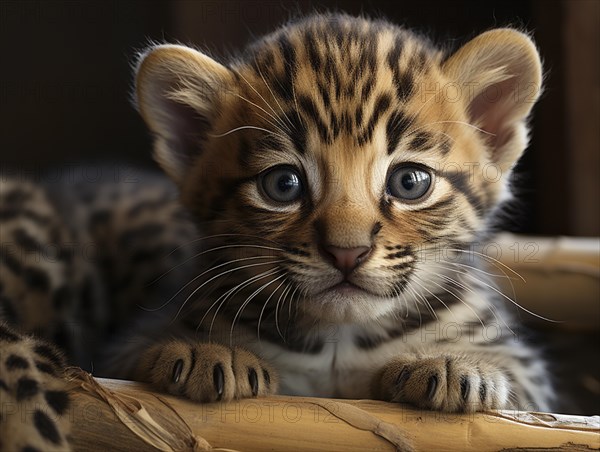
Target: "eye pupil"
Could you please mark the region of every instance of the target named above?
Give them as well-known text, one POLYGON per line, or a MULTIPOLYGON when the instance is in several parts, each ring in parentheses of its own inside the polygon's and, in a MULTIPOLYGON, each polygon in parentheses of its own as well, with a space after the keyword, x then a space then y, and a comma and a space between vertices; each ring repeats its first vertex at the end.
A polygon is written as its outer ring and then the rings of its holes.
POLYGON ((410 172, 412 173, 405 174, 402 178, 402 185, 406 190, 410 190, 414 188, 417 182, 416 172, 410 172))
POLYGON ((281 176, 278 181, 278 187, 281 192, 288 192, 298 186, 299 182, 297 176, 294 174, 287 174, 281 176))
POLYGON ((405 165, 397 168, 393 171, 388 180, 387 190, 389 194, 397 198, 405 200, 416 200, 422 197, 429 192, 432 180, 431 175, 427 170, 417 166, 409 165, 405 165))

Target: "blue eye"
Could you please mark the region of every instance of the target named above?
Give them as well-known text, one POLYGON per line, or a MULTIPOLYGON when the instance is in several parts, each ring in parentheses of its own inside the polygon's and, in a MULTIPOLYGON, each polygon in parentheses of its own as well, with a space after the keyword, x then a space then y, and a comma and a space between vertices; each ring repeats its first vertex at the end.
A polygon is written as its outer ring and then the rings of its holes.
POLYGON ((277 166, 268 170, 260 176, 260 186, 264 194, 272 200, 281 203, 290 203, 299 199, 303 193, 303 189, 300 176, 296 169, 286 166, 277 166))
POLYGON ((392 196, 400 199, 412 201, 421 198, 427 194, 432 183, 432 177, 430 173, 421 167, 413 165, 403 165, 395 169, 388 178, 387 189, 388 193, 392 196))

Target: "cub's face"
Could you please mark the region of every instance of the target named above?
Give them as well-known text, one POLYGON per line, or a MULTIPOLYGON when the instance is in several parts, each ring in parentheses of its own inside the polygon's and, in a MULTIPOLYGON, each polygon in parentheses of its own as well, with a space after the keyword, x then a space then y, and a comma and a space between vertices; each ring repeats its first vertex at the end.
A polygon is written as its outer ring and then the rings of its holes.
POLYGON ((194 50, 179 46, 158 46, 145 54, 138 67, 137 93, 141 113, 156 136, 155 156, 181 188, 183 202, 196 214, 203 235, 210 236, 206 262, 217 262, 237 269, 226 274, 236 284, 248 283, 245 300, 284 300, 313 318, 335 321, 370 321, 398 309, 413 309, 412 301, 444 284, 444 276, 452 266, 446 257, 458 253, 484 227, 486 218, 506 192, 506 177, 527 144, 526 120, 542 82, 539 57, 529 38, 513 30, 495 30, 479 36, 448 57, 441 54, 421 38, 389 24, 341 16, 315 16, 272 34, 250 48, 244 58, 226 67, 194 50))

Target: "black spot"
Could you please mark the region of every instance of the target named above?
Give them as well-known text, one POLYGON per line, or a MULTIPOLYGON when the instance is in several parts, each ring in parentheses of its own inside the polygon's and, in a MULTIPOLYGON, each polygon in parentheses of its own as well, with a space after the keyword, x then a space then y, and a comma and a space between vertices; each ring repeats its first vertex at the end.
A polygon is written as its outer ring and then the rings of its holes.
POLYGON ((3 246, 0 250, 0 262, 10 269, 13 274, 17 275, 21 275, 23 271, 23 265, 13 254, 8 252, 3 246))
POLYGON ((21 377, 17 382, 16 397, 18 401, 35 396, 38 392, 39 388, 38 386, 38 382, 32 379, 25 377, 21 377))
POLYGON ((417 132, 408 145, 411 149, 416 151, 425 149, 429 144, 432 137, 430 133, 426 132, 417 132))
POLYGON ((34 414, 34 424, 41 436, 54 444, 60 444, 61 441, 59 433, 56 427, 53 422, 45 413, 40 410, 36 410, 34 414))
POLYGON ((388 254, 383 258, 388 259, 397 259, 409 256, 413 256, 413 251, 411 246, 407 246, 400 249, 400 250, 393 253, 388 254))
POLYGON ((413 261, 407 261, 409 262, 405 262, 398 264, 396 264, 391 267, 391 269, 396 270, 403 270, 408 268, 412 268, 413 264, 413 261))
POLYGON ((11 342, 15 342, 19 340, 19 336, 14 333, 10 330, 9 330, 7 326, 0 324, 0 341, 11 342))
POLYGON ((318 86, 319 92, 322 98, 325 109, 330 109, 331 105, 330 95, 327 87, 323 86, 323 84, 319 82, 318 86))
POLYGON ((281 52, 281 56, 284 66, 284 72, 272 85, 277 93, 281 97, 286 101, 293 101, 293 95, 292 88, 296 67, 296 50, 286 35, 282 35, 279 40, 278 44, 281 52))
POLYGON ((365 129, 362 134, 359 138, 359 143, 364 144, 370 140, 376 124, 380 117, 389 109, 391 102, 391 98, 388 93, 384 93, 379 95, 375 102, 373 112, 371 116, 365 129))
POLYGON ((307 51, 312 68, 315 73, 319 72, 322 64, 321 57, 317 48, 315 40, 313 36, 306 32, 304 43, 305 41, 307 51))
POLYGON ((12 220, 18 216, 20 212, 20 211, 14 208, 6 208, 4 205, 3 207, 0 211, 0 221, 7 221, 12 220))
POLYGON ((449 172, 447 173, 441 174, 451 185, 454 189, 463 194, 471 205, 480 216, 485 209, 481 197, 476 194, 471 183, 469 181, 469 172, 449 172))
POLYGON ((46 391, 44 395, 46 400, 48 404, 56 413, 60 415, 64 414, 68 407, 70 402, 69 397, 67 393, 63 391, 46 391))
POLYGON ((51 375, 56 375, 56 371, 54 367, 52 365, 45 362, 39 361, 35 361, 35 365, 38 370, 44 373, 51 375))
POLYGON ((439 144, 439 148, 443 155, 447 155, 451 149, 452 147, 451 141, 447 139, 443 139, 439 144))
POLYGON ((298 256, 309 257, 310 253, 295 247, 287 247, 287 246, 283 248, 287 253, 298 256))
POLYGON ((26 267, 23 274, 24 282, 30 289, 43 292, 47 292, 50 288, 50 280, 48 274, 41 270, 37 268, 31 267, 26 267))
POLYGON ((378 335, 374 336, 357 336, 354 341, 356 346, 364 350, 367 350, 375 348, 384 342, 385 337, 378 335))
POLYGON ((437 210, 444 210, 443 214, 444 213, 446 212, 447 208, 453 207, 454 205, 454 198, 451 196, 446 197, 448 198, 444 198, 432 205, 426 210, 429 212, 433 212, 437 210))
POLYGON ((401 112, 395 112, 389 116, 386 126, 386 131, 388 143, 388 154, 392 154, 396 149, 400 140, 412 123, 412 119, 401 112))
POLYGON ((28 446, 30 445, 23 447, 21 450, 21 452, 41 452, 40 450, 32 446, 28 446))
POLYGON ((16 204, 20 205, 27 201, 31 199, 32 195, 30 192, 23 191, 23 190, 18 188, 14 188, 4 194, 2 198, 3 203, 10 204, 16 204))
POLYGON ((395 70, 398 68, 403 48, 403 43, 401 39, 396 39, 394 45, 388 54, 386 60, 388 65, 390 69, 395 70))
POLYGON ((16 242, 24 251, 29 252, 42 252, 43 248, 41 244, 23 229, 20 228, 14 231, 13 235, 16 242))
POLYGON ((52 347, 46 344, 39 344, 34 347, 34 352, 38 355, 47 359, 56 366, 60 367, 64 364, 63 359, 59 352, 52 347))
POLYGON ((323 142, 331 142, 330 138, 329 129, 322 119, 316 106, 312 99, 305 95, 299 95, 297 100, 299 105, 300 109, 304 111, 307 116, 313 121, 323 142))
POLYGON ((22 369, 26 369, 30 366, 29 365, 28 361, 22 357, 14 354, 11 354, 6 360, 5 362, 7 370, 22 369))

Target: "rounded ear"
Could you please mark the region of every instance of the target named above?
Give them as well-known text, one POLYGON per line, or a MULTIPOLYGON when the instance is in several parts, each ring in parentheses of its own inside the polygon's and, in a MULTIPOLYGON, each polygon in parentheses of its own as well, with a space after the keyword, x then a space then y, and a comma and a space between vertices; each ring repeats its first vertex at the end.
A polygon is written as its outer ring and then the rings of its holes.
POLYGON ((470 122, 484 131, 484 135, 491 149, 491 158, 504 171, 509 171, 524 151, 528 142, 527 119, 542 90, 542 67, 539 54, 532 40, 525 34, 512 29, 496 29, 484 33, 474 38, 447 59, 443 66, 443 70, 450 79, 465 88, 461 91, 468 94, 467 105, 470 122))
POLYGON ((180 184, 194 159, 202 152, 203 144, 221 110, 224 96, 233 89, 233 75, 231 71, 211 58, 193 49, 178 45, 161 45, 149 49, 139 59, 136 70, 136 99, 139 112, 155 137, 154 148, 154 155, 160 165, 174 181, 180 184))

